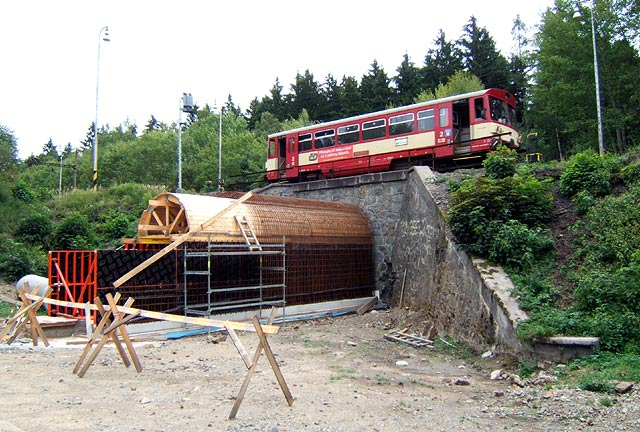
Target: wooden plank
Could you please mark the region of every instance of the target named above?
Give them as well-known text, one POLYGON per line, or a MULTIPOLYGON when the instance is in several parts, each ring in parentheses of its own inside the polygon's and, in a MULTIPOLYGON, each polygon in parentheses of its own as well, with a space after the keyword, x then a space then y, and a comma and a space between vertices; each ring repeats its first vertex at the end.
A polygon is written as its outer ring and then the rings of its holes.
POLYGON ((248 354, 246 350, 239 339, 235 331, 229 326, 225 326, 230 337, 233 343, 240 355, 248 370, 253 364, 253 363, 248 354))
POLYGON ((148 205, 150 206, 157 207, 164 207, 171 203, 170 201, 166 200, 159 200, 151 199, 148 201, 148 205))
POLYGON ((175 216, 173 221, 168 231, 169 233, 173 233, 175 227, 181 220, 185 220, 185 218, 183 218, 184 213, 184 209, 185 208, 181 207, 177 215, 175 216))
POLYGON ((159 225, 143 224, 139 224, 137 229, 140 229, 148 231, 165 231, 170 232, 170 230, 171 226, 167 225, 159 225))
POLYGON ((0 301, 1 301, 12 304, 16 306, 22 306, 22 302, 18 300, 2 294, 0 294, 0 301))
POLYGON ((210 218, 194 230, 180 236, 173 242, 133 269, 118 279, 112 285, 117 288, 148 267, 158 261, 167 254, 175 249, 190 238, 210 225, 222 216, 247 200, 253 195, 252 192, 248 192, 225 208, 210 218))
MULTIPOLYGON (((225 327, 226 322, 235 330, 256 332, 252 324, 233 321, 224 321, 201 317, 191 317, 144 310, 143 309, 129 308, 118 306, 118 310, 128 314, 132 314, 138 312, 143 317, 162 321, 166 321, 190 324, 203 327, 225 327)), ((84 309, 87 303, 76 303, 47 298, 42 300, 44 303, 66 307, 84 309)), ((279 330, 278 326, 268 325, 262 327, 264 333, 269 334, 276 334, 279 330)), ((41 297, 26 293, 26 297, 32 300, 36 300, 41 299, 41 297)), ((90 309, 97 310, 97 307, 93 304, 89 304, 90 309)))
POLYGON ((286 383, 269 344, 265 334, 262 330, 260 323, 257 317, 253 317, 253 323, 261 345, 269 362, 279 384, 289 406, 293 404, 294 399, 286 383))
POLYGON ((362 315, 368 311, 378 303, 378 298, 374 297, 364 304, 360 306, 357 310, 357 315, 362 315))

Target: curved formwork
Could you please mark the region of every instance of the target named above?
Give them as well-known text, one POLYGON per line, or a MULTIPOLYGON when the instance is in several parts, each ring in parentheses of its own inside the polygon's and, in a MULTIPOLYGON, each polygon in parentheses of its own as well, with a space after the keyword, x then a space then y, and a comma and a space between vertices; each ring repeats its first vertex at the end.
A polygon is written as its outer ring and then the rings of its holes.
MULTIPOLYGON (((148 309, 159 310, 184 308, 185 312, 206 315, 273 304, 283 306, 330 302, 371 296, 374 290, 373 251, 372 231, 367 218, 361 209, 350 204, 254 194, 244 202, 242 193, 229 192, 210 196, 170 193, 163 193, 152 199, 140 219, 137 238, 128 244, 128 250, 118 254, 139 254, 150 247, 182 243, 156 264, 147 267, 124 286, 116 285, 122 294, 149 300, 148 309), (163 305, 156 308, 151 301, 163 305)), ((130 270, 131 266, 125 267, 100 279, 109 284, 130 270)), ((118 256, 121 263, 129 258, 118 256)))
POLYGON ((200 229, 209 219, 233 203, 241 194, 229 193, 212 196, 207 196, 171 193, 163 193, 150 200, 148 208, 144 211, 139 224, 137 241, 141 243, 152 242, 169 243, 179 235, 197 231, 188 241, 208 241, 222 243, 241 243, 245 241, 237 220, 246 220, 260 242, 278 242, 284 237, 287 242, 304 243, 332 243, 343 244, 347 243, 368 244, 372 242, 371 229, 367 218, 359 208, 349 204, 264 195, 255 195, 204 229, 200 229))

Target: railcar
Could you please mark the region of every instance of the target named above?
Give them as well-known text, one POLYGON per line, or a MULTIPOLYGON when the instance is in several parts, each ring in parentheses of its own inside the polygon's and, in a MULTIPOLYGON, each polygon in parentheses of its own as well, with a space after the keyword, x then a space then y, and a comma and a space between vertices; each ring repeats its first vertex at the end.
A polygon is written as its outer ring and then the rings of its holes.
POLYGON ((513 95, 502 89, 487 89, 478 91, 313 125, 275 133, 268 136, 266 168, 267 178, 270 182, 283 181, 304 181, 385 171, 404 168, 414 165, 431 165, 435 169, 479 165, 487 152, 502 144, 517 150, 522 142, 516 124, 516 104, 513 95))

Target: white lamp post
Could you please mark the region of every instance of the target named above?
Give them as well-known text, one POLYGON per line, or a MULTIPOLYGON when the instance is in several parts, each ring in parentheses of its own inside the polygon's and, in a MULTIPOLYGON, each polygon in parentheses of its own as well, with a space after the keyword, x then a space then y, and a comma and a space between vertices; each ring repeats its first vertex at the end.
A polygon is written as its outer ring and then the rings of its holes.
POLYGON ((100 60, 100 49, 102 41, 110 42, 108 26, 100 28, 99 37, 97 63, 96 93, 96 106, 94 128, 93 158, 93 174, 92 178, 93 186, 93 190, 97 192, 98 180, 98 164, 97 160, 98 156, 98 123, 99 91, 100 60))
MULTIPOLYGON (((598 56, 597 49, 597 39, 595 21, 595 1, 590 7, 590 19, 592 39, 593 59, 595 82, 596 104, 598 124, 598 133, 599 153, 602 157, 605 151, 604 142, 603 119, 601 103, 600 84, 600 77, 598 56)), ((574 18, 582 16, 579 10, 574 13, 574 18)))
POLYGON ((180 101, 179 113, 178 132, 178 142, 177 146, 178 154, 178 164, 177 168, 178 172, 177 186, 176 193, 183 193, 182 184, 182 164, 181 160, 182 146, 181 139, 182 117, 182 112, 189 113, 193 112, 194 108, 193 99, 191 93, 184 93, 180 101))
POLYGON ((219 119, 218 142, 218 192, 221 192, 222 188, 221 166, 222 162, 222 122, 223 108, 221 105, 219 113, 219 119))
POLYGON ((603 156, 605 151, 604 142, 604 138, 603 123, 601 101, 600 84, 599 61, 598 63, 597 44, 595 21, 595 4, 591 8, 591 22, 592 38, 593 50, 594 66, 595 82, 596 100, 598 123, 598 129, 599 151, 600 156, 603 156))

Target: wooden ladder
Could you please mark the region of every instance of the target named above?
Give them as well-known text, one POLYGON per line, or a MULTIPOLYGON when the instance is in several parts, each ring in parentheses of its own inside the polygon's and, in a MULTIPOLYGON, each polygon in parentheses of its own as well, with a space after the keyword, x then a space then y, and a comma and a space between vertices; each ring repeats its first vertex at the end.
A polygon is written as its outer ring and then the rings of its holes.
POLYGON ((239 217, 237 216, 233 216, 247 245, 250 251, 257 250, 261 251, 262 248, 256 236, 254 231, 246 217, 246 216, 239 217))

